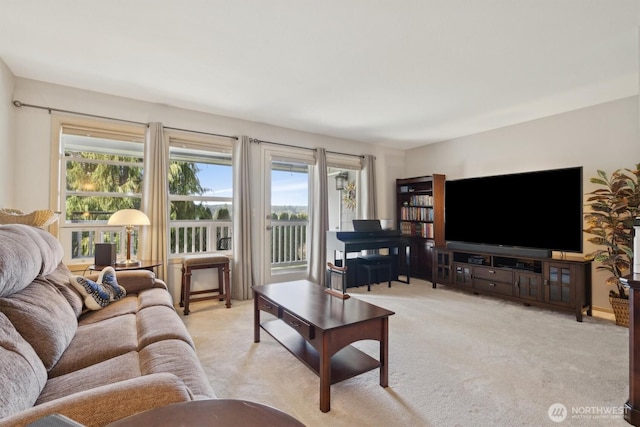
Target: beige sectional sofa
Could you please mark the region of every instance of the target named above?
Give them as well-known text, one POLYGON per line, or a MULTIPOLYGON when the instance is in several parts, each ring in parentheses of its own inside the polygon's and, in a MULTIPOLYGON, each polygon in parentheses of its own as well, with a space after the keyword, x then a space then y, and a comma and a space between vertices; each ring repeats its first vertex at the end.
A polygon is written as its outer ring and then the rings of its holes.
MULTIPOLYGON (((114 272, 116 285, 126 289, 126 295, 116 300, 107 299, 104 307, 89 310, 85 301, 93 296, 78 289, 78 278, 62 262, 63 250, 56 238, 42 229, 16 224, 0 226, 0 426, 24 426, 51 413, 59 413, 87 426, 101 426, 136 413, 171 403, 216 397, 196 355, 193 341, 174 308, 165 284, 147 270, 114 272)), ((89 276, 92 285, 100 284, 99 275, 89 276)))

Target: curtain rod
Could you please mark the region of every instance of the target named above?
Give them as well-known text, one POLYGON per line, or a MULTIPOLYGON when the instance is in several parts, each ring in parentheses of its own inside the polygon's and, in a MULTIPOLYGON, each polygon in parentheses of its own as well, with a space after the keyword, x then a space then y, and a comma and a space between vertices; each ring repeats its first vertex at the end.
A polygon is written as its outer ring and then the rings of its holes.
MULTIPOLYGON (((50 115, 52 111, 90 117, 117 121, 141 125, 148 126, 149 123, 128 120, 99 115, 92 114, 37 105, 24 103, 18 100, 15 100, 11 103, 16 107, 29 107, 37 109, 47 110, 50 115)), ((226 135, 197 131, 171 127, 163 126, 164 129, 168 129, 215 136, 238 140, 238 137, 226 135)), ((293 148, 298 148, 317 151, 315 148, 310 148, 275 142, 250 138, 250 142, 259 143, 265 143, 282 146, 293 148)), ((331 151, 327 150, 327 153, 364 158, 364 155, 360 155, 331 151)))
POLYGON ((206 135, 222 137, 231 139, 238 140, 238 136, 232 136, 213 133, 206 132, 202 131, 197 131, 185 129, 171 127, 163 126, 165 130, 166 129, 167 129, 186 132, 193 133, 202 134, 206 135))
POLYGON ((15 99, 12 103, 15 107, 31 107, 31 108, 47 110, 50 115, 52 111, 71 114, 84 116, 111 120, 129 123, 141 125, 148 126, 148 123, 134 121, 116 118, 79 112, 48 107, 30 104, 23 103, 15 99))
MULTIPOLYGON (((303 147, 282 143, 275 142, 256 139, 254 138, 250 138, 250 142, 257 143, 257 144, 264 143, 275 145, 288 147, 293 148, 304 149, 314 151, 318 150, 314 148, 303 147)), ((350 156, 355 157, 362 158, 366 157, 364 155, 360 155, 331 151, 327 150, 326 152, 328 153, 342 155, 350 156)))
MULTIPOLYGON (((54 108, 24 103, 15 99, 12 103, 15 107, 29 107, 37 109, 47 110, 50 115, 52 111, 71 114, 116 121, 147 126, 150 124, 146 123, 128 120, 98 115, 54 108)), ((187 132, 209 135, 228 138, 237 140, 238 137, 205 132, 163 126, 164 129, 168 129, 187 132)))

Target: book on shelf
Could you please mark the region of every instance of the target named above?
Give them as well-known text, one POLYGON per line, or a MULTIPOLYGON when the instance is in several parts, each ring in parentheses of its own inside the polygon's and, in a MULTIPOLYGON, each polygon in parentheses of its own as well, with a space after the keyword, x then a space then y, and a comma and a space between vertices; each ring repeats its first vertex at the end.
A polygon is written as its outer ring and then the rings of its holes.
POLYGON ((412 195, 410 198, 410 204, 414 206, 432 206, 433 204, 433 196, 429 195, 412 195))
POLYGON ((434 212, 433 208, 429 207, 401 206, 401 220, 412 221, 433 221, 434 217, 434 212))
POLYGON ((412 236, 430 239, 434 238, 434 232, 433 223, 403 221, 400 225, 401 234, 407 236, 412 236))

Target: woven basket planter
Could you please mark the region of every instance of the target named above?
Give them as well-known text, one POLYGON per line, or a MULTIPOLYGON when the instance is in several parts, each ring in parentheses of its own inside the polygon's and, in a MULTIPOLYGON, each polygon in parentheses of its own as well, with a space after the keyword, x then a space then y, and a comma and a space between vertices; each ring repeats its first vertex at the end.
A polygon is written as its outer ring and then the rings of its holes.
POLYGON ((0 209, 0 224, 22 224, 37 227, 44 227, 49 225, 58 220, 59 216, 60 215, 50 210, 37 210, 27 214, 15 209, 0 209))
POLYGON ((614 312, 616 324, 625 327, 629 327, 629 301, 628 299, 612 297, 610 295, 609 299, 614 312))

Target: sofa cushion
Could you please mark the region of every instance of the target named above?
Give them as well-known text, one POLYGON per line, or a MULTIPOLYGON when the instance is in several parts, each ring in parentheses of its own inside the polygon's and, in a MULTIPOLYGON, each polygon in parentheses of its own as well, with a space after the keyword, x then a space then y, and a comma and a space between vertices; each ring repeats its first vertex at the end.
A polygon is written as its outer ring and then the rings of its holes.
POLYGON ((175 315, 175 309, 164 306, 152 306, 140 310, 137 315, 138 332, 139 350, 155 342, 173 339, 178 339, 183 341, 193 348, 196 347, 184 323, 179 316, 175 315))
POLYGON ((138 301, 140 309, 153 306, 165 306, 171 308, 175 310, 173 302, 171 295, 168 291, 163 288, 153 288, 140 291, 138 295, 138 301))
POLYGON ((0 225, 0 297, 8 296, 23 289, 31 283, 36 276, 40 273, 43 261, 39 245, 42 241, 34 240, 35 233, 29 233, 28 227, 23 225, 0 225))
POLYGON ((162 373, 171 373, 177 375, 191 391, 196 399, 211 398, 215 398, 216 396, 198 359, 196 353, 188 344, 181 340, 168 339, 163 341, 156 342, 146 347, 139 352, 141 371, 142 375, 162 373))
POLYGON ((127 290, 127 293, 138 293, 144 290, 154 288, 162 288, 166 290, 168 289, 163 281, 156 279, 155 275, 152 271, 146 270, 130 270, 126 271, 122 271, 118 272, 118 278, 119 284, 127 290))
POLYGON ((128 295, 119 300, 117 304, 111 304, 104 308, 96 311, 88 310, 83 313, 78 320, 80 326, 98 322, 115 317, 127 314, 136 314, 138 310, 138 296, 134 294, 132 295, 128 295))
POLYGON ((47 372, 41 360, 33 349, 20 335, 6 316, 0 313, 0 359, 3 363, 0 363, 0 418, 30 408, 35 403, 47 380, 47 372))
POLYGON ((73 338, 77 329, 77 319, 71 307, 57 288, 43 279, 37 279, 24 289, 8 297, 0 298, 0 312, 4 313, 24 339, 31 345, 42 361, 48 371, 54 366, 73 338))
POLYGON ((49 379, 37 400, 36 404, 41 404, 74 393, 87 391, 93 388, 110 384, 136 377, 141 375, 138 353, 133 351, 57 377, 49 379))
POLYGON ((86 311, 79 319, 79 324, 82 325, 93 323, 117 316, 127 314, 136 314, 138 311, 148 307, 157 306, 164 306, 170 308, 173 312, 174 310, 171 296, 168 291, 163 288, 151 288, 139 291, 137 294, 129 294, 115 304, 111 304, 101 310, 95 311, 86 311))
POLYGON ((64 256, 64 249, 58 239, 47 231, 36 227, 28 227, 29 232, 35 234, 34 240, 38 242, 38 246, 41 253, 43 262, 40 270, 40 274, 45 276, 53 272, 58 267, 64 256))
POLYGON ((64 263, 60 263, 56 269, 50 274, 45 277, 44 278, 58 289, 65 298, 72 308, 77 318, 83 313, 84 307, 84 303, 83 298, 79 292, 70 284, 70 280, 74 275, 64 263))
POLYGON ((101 427, 131 415, 173 403, 194 400, 191 392, 176 375, 165 373, 136 377, 112 384, 73 394, 35 406, 27 411, 0 420, 0 426, 7 427, 27 426, 50 414, 59 413, 87 427, 101 427))
POLYGON ((77 291, 83 296, 86 307, 92 310, 98 310, 109 305, 109 303, 123 298, 126 294, 126 290, 118 284, 115 271, 113 267, 105 267, 100 273, 96 281, 80 276, 76 276, 72 277, 70 282, 77 291))
POLYGON ((54 271, 63 259, 64 251, 59 241, 52 235, 45 230, 21 224, 11 224, 7 225, 0 225, 0 297, 7 296, 24 288, 39 274, 46 275, 54 271))
POLYGON ((136 316, 132 314, 128 314, 104 320, 100 322, 78 326, 77 331, 67 350, 62 356, 56 365, 49 373, 49 377, 52 378, 69 373, 126 353, 132 351, 136 351, 138 347, 136 316))

